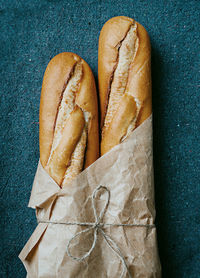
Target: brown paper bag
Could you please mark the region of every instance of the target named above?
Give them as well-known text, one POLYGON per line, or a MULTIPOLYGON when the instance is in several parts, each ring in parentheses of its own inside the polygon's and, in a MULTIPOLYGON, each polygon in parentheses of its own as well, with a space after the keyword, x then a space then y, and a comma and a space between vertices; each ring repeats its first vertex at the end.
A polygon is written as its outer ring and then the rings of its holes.
POLYGON ((115 147, 77 176, 71 184, 61 189, 45 171, 39 163, 32 190, 29 207, 35 208, 39 224, 19 256, 26 268, 29 277, 49 278, 54 277, 64 278, 68 277, 99 278, 107 277, 111 278, 122 277, 161 277, 161 268, 157 248, 156 229, 153 225, 155 217, 154 198, 152 141, 152 115, 140 126, 123 142, 115 147), (109 201, 107 191, 96 192, 94 204, 98 217, 103 207, 107 204, 104 214, 100 222, 109 224, 101 226, 101 230, 91 226, 88 232, 84 232, 89 226, 81 226, 80 223, 96 223, 91 197, 94 191, 99 185, 105 186, 111 194, 109 201), (93 243, 94 245, 90 255, 81 261, 75 260, 68 255, 67 250, 73 257, 80 257, 86 255, 93 243), (102 230, 111 240, 110 245, 102 234, 102 230), (94 238, 95 230, 97 237, 94 244, 94 238), (121 226, 124 224, 130 224, 130 226, 121 226), (81 234, 72 239, 77 233, 81 234), (67 245, 71 239, 70 246, 67 245))

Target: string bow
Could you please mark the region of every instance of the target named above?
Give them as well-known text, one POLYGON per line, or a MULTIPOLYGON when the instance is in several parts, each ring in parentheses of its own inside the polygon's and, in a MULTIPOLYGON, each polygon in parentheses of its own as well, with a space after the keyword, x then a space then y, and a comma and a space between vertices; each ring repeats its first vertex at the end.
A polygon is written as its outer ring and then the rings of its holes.
POLYGON ((101 234, 105 240, 108 245, 119 258, 121 261, 123 265, 123 269, 120 278, 124 277, 126 270, 130 278, 132 277, 130 273, 124 257, 119 247, 116 243, 109 235, 104 232, 103 227, 106 226, 125 226, 122 224, 113 224, 103 223, 102 220, 110 201, 110 192, 108 188, 100 185, 94 191, 92 195, 92 206, 95 219, 95 223, 76 223, 77 225, 86 226, 91 226, 75 234, 69 241, 67 245, 67 249, 66 249, 68 256, 77 261, 82 261, 91 255, 91 254, 95 247, 97 242, 98 234, 101 234), (83 256, 77 257, 73 256, 70 251, 70 246, 72 242, 73 241, 78 237, 83 235, 91 230, 95 231, 94 232, 93 242, 91 247, 83 256), (104 190, 107 194, 106 200, 102 209, 99 214, 98 216, 97 213, 95 202, 97 192, 101 192, 99 191, 104 190))

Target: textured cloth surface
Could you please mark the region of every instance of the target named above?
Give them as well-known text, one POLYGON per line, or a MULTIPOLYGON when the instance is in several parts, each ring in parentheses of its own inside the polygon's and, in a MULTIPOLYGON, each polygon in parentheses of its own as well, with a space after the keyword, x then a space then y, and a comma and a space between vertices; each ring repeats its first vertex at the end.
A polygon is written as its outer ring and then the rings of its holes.
POLYGON ((39 103, 43 74, 50 59, 57 54, 64 51, 69 51, 77 53, 89 63, 97 80, 98 35, 103 25, 109 18, 119 15, 130 16, 142 24, 148 31, 151 39, 152 49, 153 106, 154 118, 154 158, 157 217, 156 221, 158 233, 159 250, 163 272, 163 277, 172 278, 195 278, 200 277, 200 191, 199 183, 200 179, 200 139, 200 123, 199 119, 200 109, 199 84, 199 42, 200 38, 199 25, 199 17, 200 1, 140 1, 122 0, 100 1, 30 0, 22 1, 18 0, 0 0, 0 7, 0 42, 0 63, 1 75, 0 79, 1 105, 1 181, 0 189, 1 241, 0 277, 10 277, 21 278, 26 276, 26 271, 17 256, 36 226, 34 211, 27 207, 34 175, 39 157, 38 133, 39 103))

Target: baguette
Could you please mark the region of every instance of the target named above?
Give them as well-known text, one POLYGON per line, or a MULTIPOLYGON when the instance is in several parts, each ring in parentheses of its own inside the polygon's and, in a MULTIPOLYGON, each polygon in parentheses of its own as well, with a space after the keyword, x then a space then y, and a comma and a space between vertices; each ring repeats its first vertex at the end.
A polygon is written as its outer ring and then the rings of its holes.
POLYGON ((106 22, 101 31, 99 39, 98 64, 99 92, 100 97, 101 119, 101 155, 103 155, 130 135, 132 131, 151 115, 152 111, 151 86, 151 50, 149 37, 144 27, 132 19, 124 16, 121 16, 112 18, 106 22))
POLYGON ((45 72, 42 87, 40 105, 40 114, 39 119, 40 127, 39 131, 40 153, 40 160, 42 165, 51 177, 56 181, 58 185, 62 187, 70 182, 84 169, 94 162, 98 158, 99 154, 98 114, 97 99, 95 83, 93 75, 91 70, 87 63, 76 54, 66 52, 57 55, 50 61, 45 72))

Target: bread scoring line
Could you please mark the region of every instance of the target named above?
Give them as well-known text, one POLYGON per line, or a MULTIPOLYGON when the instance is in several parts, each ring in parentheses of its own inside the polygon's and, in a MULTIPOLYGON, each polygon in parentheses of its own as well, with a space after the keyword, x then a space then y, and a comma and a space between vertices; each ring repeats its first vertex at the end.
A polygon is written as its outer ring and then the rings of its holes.
POLYGON ((71 70, 67 80, 63 87, 63 89, 60 100, 60 103, 57 109, 57 114, 55 122, 54 134, 51 149, 50 155, 48 161, 47 168, 51 160, 56 149, 60 143, 65 125, 71 114, 77 106, 80 108, 83 113, 84 118, 85 122, 85 126, 82 131, 82 134, 73 151, 69 162, 66 166, 66 170, 65 174, 63 178, 62 184, 65 184, 67 179, 71 179, 73 175, 76 171, 79 171, 80 166, 82 171, 84 164, 82 160, 83 151, 85 154, 87 144, 88 136, 88 122, 90 118, 90 113, 86 111, 76 103, 76 95, 80 88, 80 84, 83 77, 83 60, 79 59, 73 66, 71 70), (70 167, 73 162, 75 163, 70 169, 70 167))
POLYGON ((136 114, 126 133, 123 137, 123 139, 126 138, 135 127, 135 126, 141 105, 139 100, 130 93, 126 91, 130 72, 130 68, 134 61, 137 54, 138 49, 139 39, 137 33, 137 24, 135 23, 131 24, 124 37, 115 47, 118 47, 118 51, 117 62, 114 67, 110 81, 109 92, 107 99, 107 107, 104 118, 102 129, 102 138, 104 137, 104 133, 109 127, 119 108, 119 104, 117 105, 122 97, 126 94, 129 94, 134 100, 136 104, 136 114), (125 71, 127 76, 123 77, 125 71), (127 51, 131 46, 131 51, 127 51), (119 93, 114 93, 116 89, 119 93), (122 52, 120 55, 120 50, 122 52), (123 50, 122 48, 123 45, 123 50))

